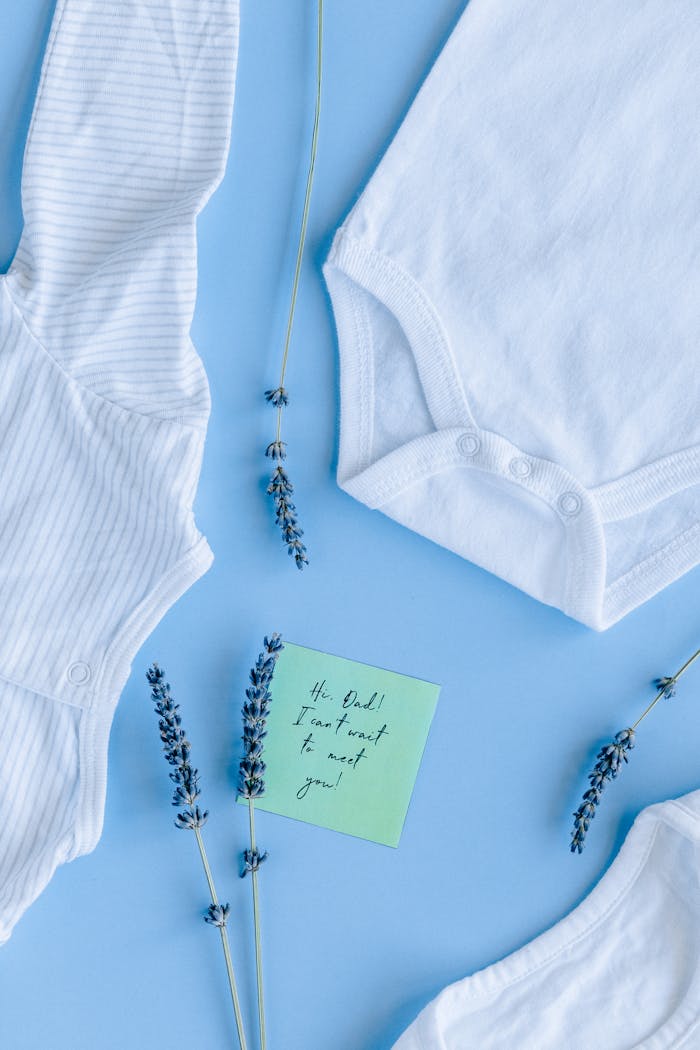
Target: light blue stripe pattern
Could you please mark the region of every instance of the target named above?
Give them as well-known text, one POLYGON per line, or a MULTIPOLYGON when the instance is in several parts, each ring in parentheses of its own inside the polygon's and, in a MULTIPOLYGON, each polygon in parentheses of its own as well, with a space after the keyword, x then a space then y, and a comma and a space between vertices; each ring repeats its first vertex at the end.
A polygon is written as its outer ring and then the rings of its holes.
POLYGON ((22 187, 24 229, 14 262, 0 281, 0 661, 0 942, 6 940, 19 916, 44 887, 58 864, 92 850, 100 835, 104 803, 107 743, 112 714, 136 651, 170 605, 211 563, 211 551, 195 525, 192 511, 209 412, 209 390, 204 369, 189 337, 196 292, 196 217, 223 176, 228 153, 238 41, 238 0, 58 0, 26 147, 22 187))

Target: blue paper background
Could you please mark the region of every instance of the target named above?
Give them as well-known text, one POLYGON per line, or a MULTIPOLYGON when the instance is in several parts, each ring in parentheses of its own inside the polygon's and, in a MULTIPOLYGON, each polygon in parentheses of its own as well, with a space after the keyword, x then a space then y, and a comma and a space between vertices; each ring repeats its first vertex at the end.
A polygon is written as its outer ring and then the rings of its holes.
MULTIPOLYGON (((151 658, 162 660, 182 702, 212 817, 207 835, 221 890, 244 915, 243 939, 232 926, 246 1012, 254 1016, 247 887, 238 880, 236 854, 244 842, 245 816, 232 805, 241 691, 263 634, 277 628, 302 643, 442 683, 441 697, 399 851, 395 851, 261 813, 259 839, 273 854, 263 874, 270 1050, 386 1050, 426 1001, 447 983, 511 951, 566 913, 597 881, 641 806, 700 786, 700 676, 692 671, 678 697, 645 723, 631 766, 607 796, 583 857, 568 854, 569 820, 599 742, 640 712, 655 674, 672 673, 700 641, 697 570, 605 634, 597 635, 352 501, 335 487, 337 378, 333 329, 319 271, 332 232, 370 172, 463 6, 461 0, 359 0, 328 3, 325 94, 316 190, 289 379, 294 401, 286 422, 292 474, 314 564, 302 577, 287 563, 262 494, 263 448, 272 430, 273 416, 261 403, 260 392, 276 382, 290 268, 302 197, 313 90, 314 3, 310 0, 243 0, 242 43, 232 152, 227 179, 200 220, 200 293, 193 333, 211 378, 214 406, 198 502, 198 519, 216 554, 215 567, 172 610, 138 656, 114 723, 104 837, 95 854, 61 870, 0 952, 0 1045, 6 1050, 119 1050, 178 1046, 211 1050, 235 1045, 217 936, 198 916, 206 897, 193 841, 173 828, 167 777, 142 674, 151 658)), ((52 0, 0 4, 0 267, 7 265, 19 238, 21 157, 52 0)))

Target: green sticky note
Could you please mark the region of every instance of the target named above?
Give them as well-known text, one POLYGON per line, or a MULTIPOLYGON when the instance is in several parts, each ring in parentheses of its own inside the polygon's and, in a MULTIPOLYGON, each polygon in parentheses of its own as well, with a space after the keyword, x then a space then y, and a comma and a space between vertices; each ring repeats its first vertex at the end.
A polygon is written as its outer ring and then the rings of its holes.
POLYGON ((274 674, 264 753, 266 793, 255 803, 255 807, 394 847, 398 845, 440 689, 437 685, 286 642, 274 674))

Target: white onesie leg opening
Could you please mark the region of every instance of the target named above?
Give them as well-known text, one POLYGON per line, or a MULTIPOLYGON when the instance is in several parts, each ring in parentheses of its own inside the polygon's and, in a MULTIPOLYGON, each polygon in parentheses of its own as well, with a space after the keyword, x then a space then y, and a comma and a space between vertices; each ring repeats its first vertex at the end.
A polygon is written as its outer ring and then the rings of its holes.
POLYGON ((338 481, 342 488, 361 501, 595 629, 604 630, 700 562, 700 446, 692 446, 642 466, 615 480, 589 488, 562 464, 529 452, 484 424, 468 402, 448 339, 435 309, 418 283, 390 258, 340 231, 324 269, 336 317, 341 365, 341 415, 338 481))
POLYGON ((624 516, 614 516, 606 520, 612 509, 607 495, 615 486, 605 486, 605 498, 601 500, 608 562, 608 579, 606 583, 603 615, 605 626, 614 623, 700 563, 700 478, 680 491, 673 491, 674 464, 665 464, 664 476, 671 492, 657 502, 645 504, 641 482, 636 488, 636 503, 634 499, 635 488, 625 478, 623 483, 626 495, 624 516))
POLYGON ((341 360, 341 416, 338 482, 349 494, 504 579, 549 605, 553 605, 595 628, 601 628, 605 558, 601 523, 595 502, 575 478, 557 464, 526 453, 502 436, 479 426, 471 412, 438 317, 416 283, 393 262, 340 234, 324 270, 335 312, 341 360))

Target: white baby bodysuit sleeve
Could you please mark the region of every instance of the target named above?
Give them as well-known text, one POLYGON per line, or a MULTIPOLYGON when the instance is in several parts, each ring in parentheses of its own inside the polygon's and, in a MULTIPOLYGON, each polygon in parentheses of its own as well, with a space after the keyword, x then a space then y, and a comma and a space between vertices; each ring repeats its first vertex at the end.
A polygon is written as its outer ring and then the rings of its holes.
POLYGON ((238 0, 57 0, 26 150, 22 183, 24 228, 15 261, 0 282, 0 679, 0 943, 58 865, 95 847, 103 818, 108 734, 113 712, 136 651, 170 605, 211 564, 211 550, 194 523, 193 507, 209 411, 209 393, 204 368, 189 338, 196 288, 196 216, 222 177, 228 153, 238 41, 238 0))
POLYGON ((58 0, 26 149, 22 188, 24 230, 7 285, 32 333, 81 387, 129 409, 200 426, 206 422, 209 405, 206 377, 189 337, 196 292, 196 217, 221 179, 228 154, 237 35, 236 6, 231 0, 167 3, 156 0, 130 0, 116 5, 105 0, 58 0))

